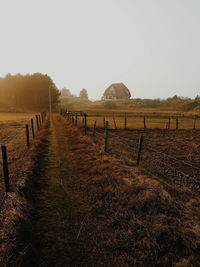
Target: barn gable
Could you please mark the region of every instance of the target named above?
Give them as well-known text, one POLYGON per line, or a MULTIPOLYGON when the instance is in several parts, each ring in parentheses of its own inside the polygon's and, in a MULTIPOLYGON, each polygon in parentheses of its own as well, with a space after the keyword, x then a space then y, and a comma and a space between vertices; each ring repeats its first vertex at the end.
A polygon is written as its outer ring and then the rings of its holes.
POLYGON ((104 100, 126 100, 130 99, 131 95, 129 89, 122 83, 114 83, 110 85, 105 91, 102 98, 104 100))

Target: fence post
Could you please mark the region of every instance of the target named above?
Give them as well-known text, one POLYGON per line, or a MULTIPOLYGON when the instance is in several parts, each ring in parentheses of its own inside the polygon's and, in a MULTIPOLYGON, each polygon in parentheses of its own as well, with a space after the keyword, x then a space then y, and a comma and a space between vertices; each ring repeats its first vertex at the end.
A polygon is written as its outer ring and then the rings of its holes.
POLYGON ((126 113, 125 111, 124 124, 124 128, 126 131, 127 127, 127 118, 126 113))
POLYGON ((170 131, 171 118, 169 117, 168 124, 168 128, 170 131))
POLYGON ((40 113, 38 116, 39 120, 39 122, 40 128, 42 126, 41 117, 40 113))
POLYGON ((93 132, 93 136, 95 136, 96 130, 96 125, 97 121, 95 121, 94 124, 93 132))
POLYGON ((41 112, 41 116, 40 114, 41 118, 41 121, 43 125, 43 112, 41 112))
POLYGON ((84 134, 87 135, 87 114, 84 114, 84 134))
POLYGON ((115 129, 117 129, 117 127, 114 114, 113 115, 113 120, 115 129))
POLYGON ((106 125, 106 121, 104 116, 103 118, 103 129, 105 130, 106 125))
POLYGON ((32 134, 33 138, 35 138, 34 127, 34 123, 32 118, 31 120, 31 124, 32 134))
POLYGON ((146 118, 145 115, 143 121, 144 119, 143 123, 144 121, 144 132, 146 129, 146 118))
POLYGON ((26 133, 26 141, 27 147, 30 147, 30 139, 29 132, 29 128, 28 124, 25 125, 26 133))
POLYGON ((194 118, 193 130, 197 129, 196 128, 196 115, 194 118))
POLYGON ((75 112, 75 124, 77 127, 78 116, 77 112, 76 114, 75 112))
POLYGON ((5 186, 5 190, 7 192, 5 193, 10 192, 9 176, 8 164, 7 155, 7 150, 6 146, 2 145, 1 147, 2 153, 3 169, 3 174, 5 186))
POLYGON ((179 124, 178 118, 176 118, 176 130, 178 130, 179 124))
POLYGON ((141 156, 141 154, 143 142, 143 136, 141 136, 139 142, 138 152, 137 159, 137 164, 139 167, 141 156))
POLYGON ((38 132, 40 130, 38 118, 38 115, 34 116, 36 117, 36 122, 38 132))
POLYGON ((105 137, 104 150, 106 152, 108 152, 108 124, 109 126, 108 121, 106 121, 105 124, 105 128, 104 139, 105 137))

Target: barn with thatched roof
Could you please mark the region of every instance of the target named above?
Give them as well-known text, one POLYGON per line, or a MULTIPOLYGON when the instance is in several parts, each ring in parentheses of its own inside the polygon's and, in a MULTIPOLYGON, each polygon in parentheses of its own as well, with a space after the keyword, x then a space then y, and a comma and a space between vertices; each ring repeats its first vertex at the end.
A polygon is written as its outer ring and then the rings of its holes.
POLYGON ((102 100, 126 100, 130 99, 131 95, 129 89, 122 83, 113 83, 105 90, 103 96, 102 95, 102 100))

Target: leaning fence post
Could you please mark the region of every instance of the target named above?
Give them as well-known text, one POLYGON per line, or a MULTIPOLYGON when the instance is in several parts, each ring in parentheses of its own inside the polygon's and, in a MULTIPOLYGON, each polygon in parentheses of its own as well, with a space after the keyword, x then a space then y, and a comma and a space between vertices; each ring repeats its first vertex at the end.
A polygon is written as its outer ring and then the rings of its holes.
POLYGON ((95 136, 96 131, 96 127, 97 121, 95 121, 94 124, 93 132, 93 136, 95 136))
POLYGON ((29 128, 28 124, 25 125, 26 133, 26 141, 27 147, 30 147, 30 139, 29 132, 29 128))
POLYGON ((105 137, 104 150, 106 152, 108 152, 108 121, 106 121, 105 124, 105 128, 104 139, 105 137))
POLYGON ((5 185, 5 189, 6 193, 10 191, 9 176, 8 164, 7 155, 7 150, 6 146, 2 145, 1 147, 2 153, 3 169, 3 176, 5 185))
POLYGON ((141 136, 139 142, 138 152, 137 159, 137 164, 139 167, 141 156, 141 154, 143 142, 143 136, 141 136))
POLYGON ((87 114, 84 114, 84 134, 87 135, 87 114))
POLYGON ((117 127, 114 114, 113 115, 113 120, 115 129, 117 129, 117 127))
POLYGON ((32 118, 31 121, 31 127, 33 139, 35 137, 34 128, 34 123, 32 118))

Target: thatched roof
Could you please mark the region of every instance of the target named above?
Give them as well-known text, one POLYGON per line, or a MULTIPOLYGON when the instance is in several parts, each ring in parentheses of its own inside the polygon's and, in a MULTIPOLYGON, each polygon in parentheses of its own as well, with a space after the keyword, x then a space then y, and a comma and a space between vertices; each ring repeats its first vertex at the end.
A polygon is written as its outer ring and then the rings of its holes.
POLYGON ((105 91, 103 95, 104 96, 112 95, 116 97, 131 97, 131 95, 129 89, 122 83, 114 83, 110 85, 105 91), (113 87, 114 89, 114 90, 112 89, 113 87))

